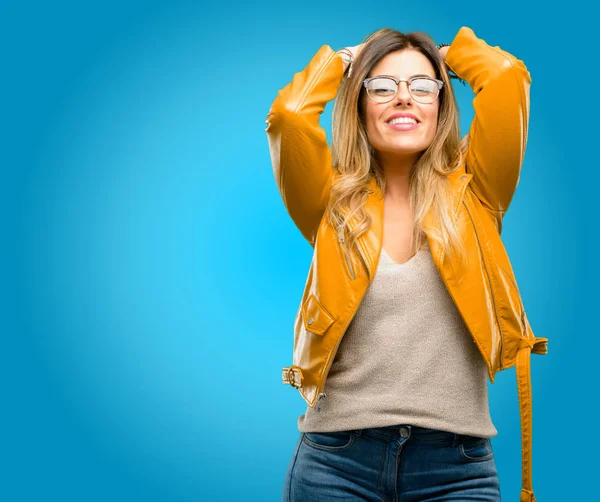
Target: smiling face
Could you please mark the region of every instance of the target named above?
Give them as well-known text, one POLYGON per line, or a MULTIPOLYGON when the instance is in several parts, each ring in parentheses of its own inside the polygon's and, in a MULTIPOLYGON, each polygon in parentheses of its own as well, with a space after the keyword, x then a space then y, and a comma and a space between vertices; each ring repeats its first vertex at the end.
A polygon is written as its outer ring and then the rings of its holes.
MULTIPOLYGON (((439 106, 439 97, 431 103, 425 104, 415 101, 410 94, 406 82, 400 82, 397 94, 391 101, 384 103, 378 103, 370 99, 364 91, 362 104, 368 138, 379 156, 387 162, 397 159, 417 158, 432 142, 436 132, 439 106), (388 122, 392 116, 398 113, 413 114, 417 121, 416 126, 402 125, 391 126, 388 122)), ((402 79, 407 79, 415 75, 426 75, 436 79, 434 67, 427 57, 419 51, 412 49, 405 49, 392 52, 383 57, 372 69, 368 76, 387 75, 402 79)))

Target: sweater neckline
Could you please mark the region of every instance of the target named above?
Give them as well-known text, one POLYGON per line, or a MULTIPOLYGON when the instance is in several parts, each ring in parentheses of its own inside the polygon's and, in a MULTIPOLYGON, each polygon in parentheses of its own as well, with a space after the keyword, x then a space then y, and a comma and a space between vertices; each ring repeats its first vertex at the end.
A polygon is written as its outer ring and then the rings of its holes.
POLYGON ((381 251, 386 256, 388 260, 390 263, 399 267, 404 266, 406 266, 412 262, 417 258, 418 254, 424 251, 427 246, 427 242, 425 242, 424 246, 421 247, 411 258, 404 262, 399 263, 395 262, 391 256, 389 254, 382 246, 381 251))

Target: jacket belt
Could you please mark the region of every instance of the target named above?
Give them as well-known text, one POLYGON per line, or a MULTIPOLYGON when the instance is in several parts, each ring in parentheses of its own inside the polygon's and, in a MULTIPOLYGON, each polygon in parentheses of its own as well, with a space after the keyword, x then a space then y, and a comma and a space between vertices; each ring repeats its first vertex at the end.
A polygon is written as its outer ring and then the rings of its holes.
POLYGON ((532 486, 532 468, 531 464, 532 454, 532 406, 531 383, 530 358, 531 353, 542 354, 547 354, 547 338, 543 338, 535 337, 533 341, 525 339, 521 340, 517 353, 516 370, 519 404, 521 419, 522 447, 522 488, 520 496, 520 502, 536 502, 532 486))
MULTIPOLYGON (((530 357, 531 353, 540 354, 547 354, 547 338, 535 337, 533 341, 522 339, 517 352, 516 370, 519 404, 521 419, 522 447, 522 488, 520 496, 520 502, 536 502, 532 486, 532 468, 531 464, 532 452, 532 407, 531 384, 530 357)), ((301 388, 303 379, 302 369, 293 365, 282 369, 282 383, 291 385, 296 388, 301 388)))
POLYGON ((297 366, 293 365, 289 367, 284 367, 282 370, 282 384, 290 384, 292 387, 299 388, 302 386, 303 378, 302 370, 297 366))

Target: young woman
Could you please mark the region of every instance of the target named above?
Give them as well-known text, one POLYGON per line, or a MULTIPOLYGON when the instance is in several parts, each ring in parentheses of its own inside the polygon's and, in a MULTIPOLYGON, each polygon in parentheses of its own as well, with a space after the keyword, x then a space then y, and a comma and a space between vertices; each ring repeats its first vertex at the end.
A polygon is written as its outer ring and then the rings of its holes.
POLYGON ((523 483, 520 502, 535 502, 531 480, 531 407, 529 354, 547 352, 547 339, 533 336, 510 262, 501 239, 502 220, 517 187, 527 139, 530 75, 523 62, 498 47, 489 46, 468 27, 461 27, 451 44, 436 45, 424 32, 403 33, 386 28, 369 35, 363 44, 336 51, 325 44, 278 94, 267 117, 267 133, 275 178, 288 213, 315 251, 295 322, 293 364, 282 369, 282 382, 297 388, 309 406, 297 422, 301 433, 285 477, 283 501, 356 500, 391 501, 500 500, 499 482, 490 438, 498 434, 489 414, 486 375, 493 384, 496 372, 516 365, 522 425, 523 483), (462 78, 473 88, 475 116, 469 133, 461 141, 457 105, 450 78, 462 78), (331 150, 318 120, 327 103, 334 99, 331 150))

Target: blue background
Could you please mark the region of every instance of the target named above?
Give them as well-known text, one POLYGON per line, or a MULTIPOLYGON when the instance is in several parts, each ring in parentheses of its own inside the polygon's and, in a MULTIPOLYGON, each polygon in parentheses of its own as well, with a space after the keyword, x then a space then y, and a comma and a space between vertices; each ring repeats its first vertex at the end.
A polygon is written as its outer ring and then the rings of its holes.
MULTIPOLYGON (((514 2, 398 3, 296 2, 270 4, 118 1, 108 2, 4 3, 0 10, 0 47, 2 59, 2 216, 3 220, 2 435, 1 499, 9 501, 277 501, 298 434, 296 420, 306 406, 297 391, 281 384, 281 368, 292 363, 293 323, 312 253, 287 214, 273 178, 264 121, 273 98, 324 43, 337 48, 360 43, 366 35, 384 26, 406 31, 426 31, 438 42, 451 42, 461 25, 522 59, 532 74, 530 135, 520 183, 504 222, 503 235, 535 334, 549 338, 549 355, 532 357, 534 490, 540 502, 575 500, 593 493, 598 435, 591 428, 598 348, 596 259, 598 162, 595 158, 597 105, 596 82, 584 79, 597 67, 598 50, 590 17, 582 10, 514 2)), ((504 501, 517 501, 521 483, 520 430, 515 371, 511 367, 489 385, 491 415, 500 434, 493 441, 504 501)), ((471 88, 454 83, 461 109, 461 130, 466 133, 473 115, 471 88)), ((330 138, 331 103, 321 121, 330 138)))

